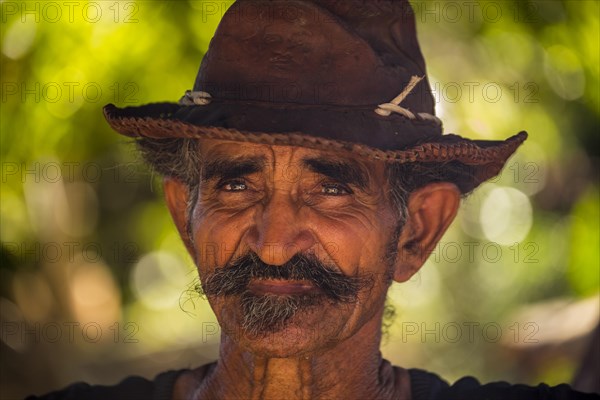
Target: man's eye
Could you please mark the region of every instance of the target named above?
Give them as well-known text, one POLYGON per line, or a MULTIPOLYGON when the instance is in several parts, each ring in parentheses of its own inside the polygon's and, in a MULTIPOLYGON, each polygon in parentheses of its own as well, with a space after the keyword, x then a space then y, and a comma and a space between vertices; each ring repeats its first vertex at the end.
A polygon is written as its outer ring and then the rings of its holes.
POLYGON ((350 189, 343 185, 337 184, 323 184, 321 189, 321 193, 326 195, 333 196, 339 196, 351 194, 352 192, 350 189))
POLYGON ((219 185, 219 189, 229 192, 236 192, 243 191, 247 189, 247 186, 245 182, 241 181, 230 181, 226 182, 223 182, 225 183, 219 185))

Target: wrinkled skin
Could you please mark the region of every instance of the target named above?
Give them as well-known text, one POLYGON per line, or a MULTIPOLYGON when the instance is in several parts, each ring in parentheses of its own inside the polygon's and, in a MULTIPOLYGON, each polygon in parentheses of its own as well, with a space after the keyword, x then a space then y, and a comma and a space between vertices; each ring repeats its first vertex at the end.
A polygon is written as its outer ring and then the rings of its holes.
MULTIPOLYGON (((253 251, 266 265, 283 265, 298 253, 314 255, 322 262, 333 266, 345 276, 370 276, 372 284, 359 290, 355 301, 344 303, 324 301, 317 306, 302 307, 277 331, 252 334, 241 329, 243 314, 239 296, 207 296, 222 328, 220 359, 202 385, 198 386, 193 373, 182 376, 176 384, 176 398, 312 398, 406 398, 410 396, 407 373, 399 367, 391 368, 379 352, 383 308, 387 290, 392 281, 404 282, 417 272, 456 215, 460 197, 458 189, 450 183, 430 184, 412 193, 409 199, 407 221, 401 232, 397 231, 398 219, 391 206, 384 164, 300 147, 262 145, 216 140, 201 140, 202 163, 206 168, 197 201, 190 216, 186 213, 189 193, 186 186, 176 180, 166 179, 164 184, 167 203, 181 236, 196 264, 201 280, 238 257, 253 251), (323 161, 338 163, 363 172, 362 183, 342 173, 330 174, 323 161), (229 168, 244 163, 246 168, 229 168)), ((253 283, 258 295, 285 296, 314 292, 314 285, 306 281, 263 280, 253 283)))

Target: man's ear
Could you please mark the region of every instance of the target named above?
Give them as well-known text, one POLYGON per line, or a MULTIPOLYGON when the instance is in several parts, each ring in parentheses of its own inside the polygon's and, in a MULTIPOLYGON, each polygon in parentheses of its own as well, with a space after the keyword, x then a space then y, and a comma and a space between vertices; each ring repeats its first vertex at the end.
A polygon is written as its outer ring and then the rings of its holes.
POLYGON ((166 177, 163 180, 163 184, 165 199, 170 213, 182 240, 193 260, 195 260, 195 256, 194 247, 188 231, 188 223, 189 219, 187 213, 189 194, 188 185, 174 178, 166 177))
POLYGON ((394 271, 394 280, 398 282, 404 282, 411 278, 423 265, 438 242, 456 216, 460 203, 460 191, 454 184, 446 182, 428 184, 418 189, 411 194, 408 201, 408 213, 406 222, 398 241, 398 254, 394 271))

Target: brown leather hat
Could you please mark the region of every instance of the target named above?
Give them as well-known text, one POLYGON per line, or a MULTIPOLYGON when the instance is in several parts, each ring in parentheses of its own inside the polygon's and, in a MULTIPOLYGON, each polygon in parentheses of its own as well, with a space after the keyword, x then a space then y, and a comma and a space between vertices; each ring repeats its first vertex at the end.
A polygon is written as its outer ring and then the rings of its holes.
POLYGON ((498 174, 507 160, 528 135, 522 132, 503 141, 469 140, 453 134, 442 134, 442 122, 434 114, 434 102, 426 75, 425 63, 417 41, 414 14, 407 0, 238 0, 224 15, 201 65, 192 91, 188 91, 178 103, 155 103, 137 107, 119 108, 111 104, 104 107, 105 117, 113 129, 126 136, 158 138, 212 138, 259 143, 300 146, 345 152, 389 162, 442 162, 455 161, 470 166, 474 173, 469 189, 498 174))

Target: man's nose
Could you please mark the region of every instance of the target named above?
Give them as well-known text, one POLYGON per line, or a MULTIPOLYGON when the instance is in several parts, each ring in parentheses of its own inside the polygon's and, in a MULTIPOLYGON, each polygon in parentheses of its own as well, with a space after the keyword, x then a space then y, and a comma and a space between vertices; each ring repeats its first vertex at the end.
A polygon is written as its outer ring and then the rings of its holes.
POLYGON ((272 265, 282 265, 289 261, 294 255, 310 249, 315 243, 314 235, 308 228, 307 222, 304 214, 306 210, 285 191, 276 191, 255 218, 255 224, 249 230, 246 241, 248 246, 266 263, 272 265))

